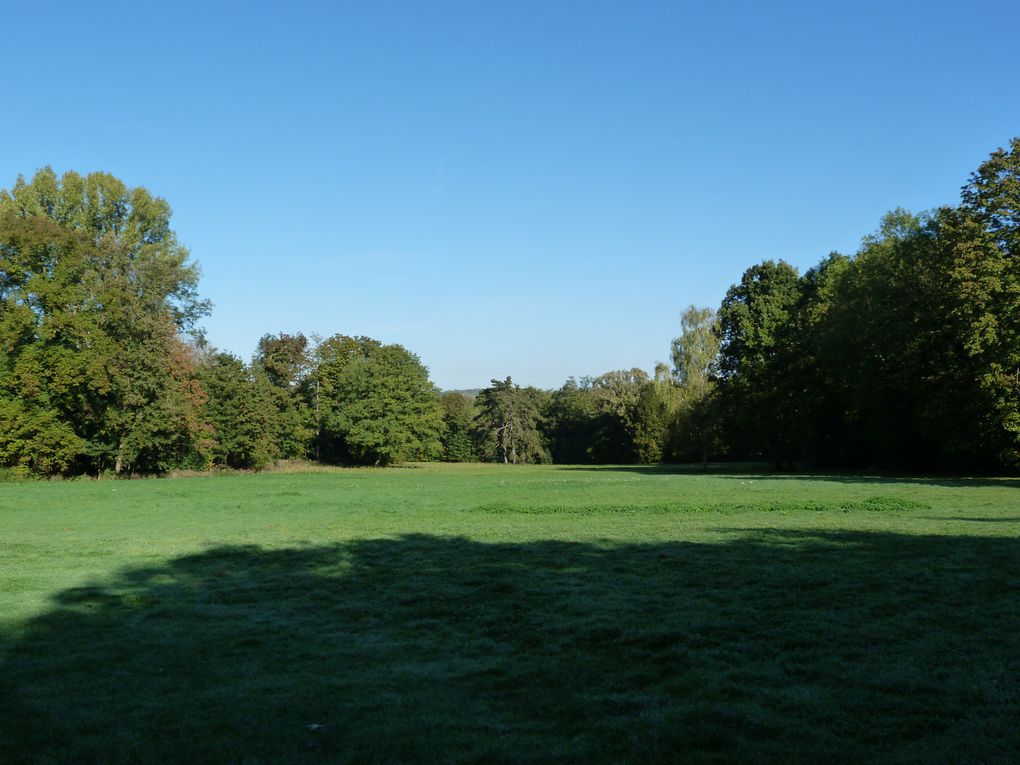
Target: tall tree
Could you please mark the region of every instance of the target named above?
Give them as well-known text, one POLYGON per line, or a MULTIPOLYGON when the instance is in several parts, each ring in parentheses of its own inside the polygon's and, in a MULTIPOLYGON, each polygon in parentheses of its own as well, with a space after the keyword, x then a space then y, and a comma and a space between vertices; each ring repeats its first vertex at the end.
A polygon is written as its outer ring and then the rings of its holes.
POLYGON ((681 314, 681 335, 673 339, 671 347, 672 377, 676 388, 672 395, 676 398, 671 424, 670 457, 680 460, 699 458, 705 466, 710 453, 717 449, 719 439, 717 407, 712 396, 718 371, 720 340, 720 329, 715 310, 691 305, 681 314))
POLYGON ((800 298, 801 286, 797 270, 786 262, 765 261, 746 270, 739 282, 728 290, 718 314, 720 343, 719 370, 722 405, 727 414, 730 443, 736 444, 738 451, 748 456, 763 456, 779 463, 791 459, 789 417, 798 391, 786 383, 788 366, 792 358, 789 342, 792 328, 791 316, 800 298))
POLYGON ((315 453, 318 460, 336 463, 349 462, 354 459, 348 452, 343 434, 332 427, 327 427, 326 421, 343 402, 340 397, 344 379, 351 365, 357 360, 362 359, 381 346, 380 342, 367 337, 352 337, 340 334, 336 334, 317 343, 313 353, 313 366, 310 376, 315 426, 315 453))
POLYGON ((801 457, 816 466, 828 466, 847 463, 858 447, 855 441, 854 426, 847 415, 848 392, 858 381, 851 370, 853 365, 849 345, 858 335, 853 323, 842 320, 839 309, 843 287, 853 280, 849 275, 853 268, 852 258, 833 251, 815 267, 807 271, 801 279, 801 298, 794 312, 790 336, 793 361, 788 370, 789 381, 795 392, 797 438, 802 446, 801 457))
POLYGON ((954 261, 952 280, 956 305, 955 317, 966 326, 964 346, 969 356, 977 361, 981 390, 995 412, 984 424, 1002 459, 1008 465, 1020 465, 1020 137, 1014 137, 1007 148, 999 148, 973 173, 963 189, 960 213, 954 216, 944 215, 944 227, 953 243, 954 261))
POLYGON ((857 256, 850 261, 830 261, 817 271, 816 285, 808 289, 810 314, 801 331, 811 338, 802 357, 814 365, 814 384, 808 386, 811 413, 809 427, 816 452, 824 460, 854 465, 877 465, 910 469, 971 470, 999 461, 1009 431, 1000 415, 995 396, 985 384, 998 354, 988 357, 975 350, 998 315, 979 297, 986 287, 1000 282, 976 279, 972 267, 986 268, 988 257, 979 254, 983 229, 967 210, 944 208, 932 214, 914 215, 898 209, 886 215, 877 233, 866 238, 857 256))
POLYGON ((92 398, 100 396, 109 389, 106 358, 113 353, 112 342, 101 332, 99 312, 84 312, 72 309, 87 300, 86 272, 95 248, 84 237, 44 216, 20 216, 9 207, 0 214, 0 464, 28 473, 51 474, 69 472, 80 466, 89 446, 73 413, 88 411, 92 398))
POLYGON ((540 430, 543 397, 540 391, 533 388, 521 388, 509 376, 503 381, 492 379, 490 387, 482 390, 476 400, 478 411, 475 421, 475 433, 484 459, 516 464, 520 462, 545 462, 548 458, 540 430))
POLYGON ((259 341, 252 361, 252 371, 257 383, 266 382, 276 409, 273 438, 277 455, 290 459, 307 457, 312 453, 314 444, 318 437, 319 419, 316 415, 318 392, 312 376, 312 353, 307 339, 301 332, 295 335, 280 333, 276 335, 266 334, 259 341))
POLYGON ((195 330, 197 320, 208 311, 208 304, 197 297, 198 271, 170 228, 170 205, 141 188, 132 189, 106 173, 56 175, 47 167, 27 183, 20 177, 10 191, 0 192, 0 325, 5 344, 0 359, 0 387, 8 399, 21 401, 12 411, 40 422, 58 423, 76 438, 59 438, 64 456, 48 462, 49 469, 136 472, 161 472, 181 463, 203 464, 205 435, 198 413, 203 396, 195 381, 195 356, 180 334, 195 330), (73 459, 67 456, 73 442, 78 444, 73 459))
POLYGON ((277 387, 293 390, 299 386, 308 374, 311 361, 308 339, 301 333, 294 334, 280 333, 276 335, 266 334, 258 342, 255 354, 254 362, 263 369, 270 382, 277 387))
POLYGON ((440 456, 442 451, 443 413, 438 401, 438 392, 428 377, 428 372, 417 356, 398 345, 383 345, 371 339, 334 336, 320 347, 322 361, 316 375, 322 382, 323 432, 334 456, 360 464, 387 465, 397 461, 434 459, 440 456))
POLYGON ((672 370, 673 378, 691 400, 698 400, 706 396, 716 373, 720 345, 719 326, 715 310, 708 307, 700 308, 691 304, 681 315, 681 334, 672 341, 671 348, 672 370))

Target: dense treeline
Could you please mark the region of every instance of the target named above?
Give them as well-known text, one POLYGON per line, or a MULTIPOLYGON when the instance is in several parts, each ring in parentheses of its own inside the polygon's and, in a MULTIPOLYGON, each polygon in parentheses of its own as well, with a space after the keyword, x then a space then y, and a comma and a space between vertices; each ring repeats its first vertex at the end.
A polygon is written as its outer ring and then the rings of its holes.
POLYGON ((995 151, 964 185, 961 204, 916 216, 900 210, 886 215, 878 232, 865 240, 855 258, 832 254, 801 277, 789 264, 768 262, 750 268, 727 293, 718 315, 721 342, 715 390, 704 405, 715 408, 723 427, 723 442, 732 456, 761 456, 780 464, 802 459, 816 465, 877 466, 914 469, 987 470, 1020 464, 1020 139, 1013 139, 1009 149, 995 151))
POLYGON ((803 275, 785 262, 766 261, 748 269, 716 310, 692 306, 684 312, 668 366, 607 372, 595 378, 570 379, 554 392, 518 386, 508 377, 473 395, 437 391, 416 354, 366 337, 266 334, 249 362, 207 346, 197 325, 210 306, 198 297, 198 271, 170 228, 167 202, 103 174, 57 176, 48 169, 0 194, 0 467, 25 475, 162 473, 175 468, 260 468, 280 459, 308 459, 337 464, 386 464, 408 460, 637 463, 735 458, 829 466, 962 470, 1014 469, 1020 462, 1020 138, 973 172, 958 205, 919 215, 891 212, 854 257, 833 253, 803 275))

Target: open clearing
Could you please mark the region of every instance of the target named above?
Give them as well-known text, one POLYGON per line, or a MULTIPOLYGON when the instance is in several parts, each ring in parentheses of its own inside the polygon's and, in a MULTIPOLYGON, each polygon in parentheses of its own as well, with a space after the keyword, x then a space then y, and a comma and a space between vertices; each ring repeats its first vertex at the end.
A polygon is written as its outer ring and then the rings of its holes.
POLYGON ((0 485, 0 762, 193 762, 535 761, 1016 762, 1020 750, 1020 479, 908 479, 693 472, 660 468, 596 468, 421 465, 407 468, 135 481, 35 483, 0 485))

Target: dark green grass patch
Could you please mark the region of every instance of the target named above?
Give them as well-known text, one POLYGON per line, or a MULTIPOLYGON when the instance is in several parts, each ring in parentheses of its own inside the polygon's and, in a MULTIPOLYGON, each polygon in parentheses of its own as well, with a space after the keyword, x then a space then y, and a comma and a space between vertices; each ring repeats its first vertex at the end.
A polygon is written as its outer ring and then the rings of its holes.
POLYGON ((901 497, 875 496, 859 501, 834 501, 830 502, 808 501, 788 501, 740 503, 694 504, 688 503, 640 504, 611 504, 607 503, 558 505, 503 502, 491 502, 477 506, 474 511, 495 514, 560 514, 670 513, 781 512, 786 513, 809 512, 872 512, 931 509, 930 505, 924 502, 901 497))

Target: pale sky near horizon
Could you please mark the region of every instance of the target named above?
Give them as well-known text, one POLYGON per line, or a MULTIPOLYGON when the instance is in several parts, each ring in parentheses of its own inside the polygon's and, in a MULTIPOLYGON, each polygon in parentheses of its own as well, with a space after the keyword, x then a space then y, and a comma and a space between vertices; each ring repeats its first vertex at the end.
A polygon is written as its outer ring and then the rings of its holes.
POLYGON ((988 153, 1020 133, 1018 2, 691 3, 679 2, 389 2, 351 3, 23 3, 3 8, 6 71, 0 136, 0 188, 48 164, 58 172, 104 170, 166 198, 174 208, 173 226, 203 270, 200 293, 215 304, 204 324, 211 343, 248 359, 265 332, 369 335, 416 351, 442 388, 474 388, 510 374, 520 383, 555 388, 568 378, 666 361, 681 311, 690 303, 715 306, 747 266, 772 257, 807 269, 832 249, 852 253, 885 211, 898 207, 920 210, 958 201, 959 188, 988 153))

